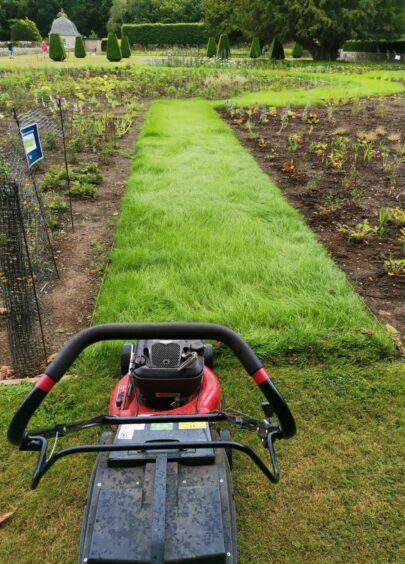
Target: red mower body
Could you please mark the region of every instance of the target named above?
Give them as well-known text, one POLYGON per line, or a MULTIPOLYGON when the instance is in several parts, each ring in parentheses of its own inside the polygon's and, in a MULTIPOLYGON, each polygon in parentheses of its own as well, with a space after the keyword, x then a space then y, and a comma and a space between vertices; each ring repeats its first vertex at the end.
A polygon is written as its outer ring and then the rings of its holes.
POLYGON ((221 410, 221 393, 219 381, 213 371, 204 365, 201 387, 198 394, 189 397, 189 401, 177 408, 169 410, 163 410, 155 409, 145 406, 141 401, 139 390, 132 385, 129 374, 123 376, 112 392, 109 411, 111 416, 118 416, 125 417, 141 415, 155 415, 204 414, 221 410))

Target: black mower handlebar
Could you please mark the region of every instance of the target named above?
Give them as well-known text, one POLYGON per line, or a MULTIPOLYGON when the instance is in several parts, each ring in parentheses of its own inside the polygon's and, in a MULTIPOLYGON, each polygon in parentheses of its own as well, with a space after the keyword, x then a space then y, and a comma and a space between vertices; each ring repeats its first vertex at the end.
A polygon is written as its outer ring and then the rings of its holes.
POLYGON ((51 363, 45 370, 43 376, 26 398, 18 409, 12 420, 8 430, 8 440, 15 445, 21 445, 26 435, 26 427, 32 416, 55 383, 59 381, 84 349, 90 345, 101 341, 112 340, 167 339, 206 339, 219 341, 228 346, 239 360, 244 368, 252 377, 274 409, 280 423, 283 438, 292 437, 296 431, 295 421, 288 406, 268 376, 259 359, 249 345, 235 332, 225 327, 213 324, 201 323, 121 323, 95 326, 81 331, 70 340, 66 344, 51 363))

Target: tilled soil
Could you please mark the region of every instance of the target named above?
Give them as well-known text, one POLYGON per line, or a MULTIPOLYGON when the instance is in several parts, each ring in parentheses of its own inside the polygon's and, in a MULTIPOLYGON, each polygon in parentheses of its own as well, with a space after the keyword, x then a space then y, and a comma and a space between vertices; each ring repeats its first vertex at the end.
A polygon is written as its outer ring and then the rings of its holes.
POLYGON ((397 96, 388 98, 363 100, 326 108, 306 108, 277 110, 256 109, 248 111, 231 109, 221 113, 233 128, 238 138, 252 153, 264 171, 272 177, 292 205, 300 210, 307 223, 326 247, 333 258, 345 272, 353 285, 377 317, 405 336, 405 276, 388 276, 383 263, 390 258, 403 259, 400 225, 390 222, 385 223, 383 237, 371 233, 360 243, 339 230, 345 225, 352 228, 367 219, 371 227, 379 227, 379 208, 399 208, 405 211, 405 163, 404 138, 405 96, 397 96), (333 146, 340 146, 340 151, 333 151, 333 146), (358 159, 354 165, 356 151, 358 159))

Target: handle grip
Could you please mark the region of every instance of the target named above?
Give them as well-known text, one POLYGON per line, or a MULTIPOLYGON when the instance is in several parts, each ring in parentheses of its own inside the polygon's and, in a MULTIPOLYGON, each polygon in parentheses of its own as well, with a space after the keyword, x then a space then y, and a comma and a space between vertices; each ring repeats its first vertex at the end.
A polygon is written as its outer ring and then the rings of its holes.
POLYGON ((94 343, 107 340, 171 339, 207 339, 220 341, 230 348, 246 370, 253 378, 267 400, 271 403, 279 420, 284 438, 288 438, 294 435, 296 430, 294 419, 286 403, 266 373, 261 362, 248 344, 235 332, 225 327, 219 325, 203 323, 123 323, 121 324, 108 324, 91 327, 80 332, 67 342, 57 356, 46 369, 42 377, 18 409, 11 422, 8 432, 8 438, 11 443, 19 445, 23 442, 26 433, 25 429, 32 416, 54 384, 58 382, 84 349, 94 343))

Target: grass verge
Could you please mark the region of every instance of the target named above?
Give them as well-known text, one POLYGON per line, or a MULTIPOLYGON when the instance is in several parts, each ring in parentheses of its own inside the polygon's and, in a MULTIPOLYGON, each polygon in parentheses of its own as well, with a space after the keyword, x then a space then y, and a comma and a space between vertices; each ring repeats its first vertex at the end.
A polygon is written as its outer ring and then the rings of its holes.
POLYGON ((357 295, 297 212, 292 208, 206 101, 166 101, 153 104, 137 145, 137 156, 123 204, 109 270, 98 300, 94 322, 142 321, 207 321, 226 325, 240 332, 262 357, 278 357, 297 352, 323 355, 332 352, 344 354, 354 350, 357 356, 380 357, 392 353, 392 345, 383 328, 371 318, 357 295))

